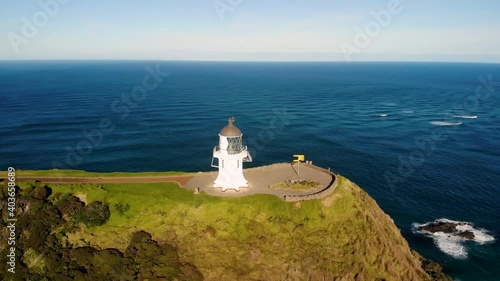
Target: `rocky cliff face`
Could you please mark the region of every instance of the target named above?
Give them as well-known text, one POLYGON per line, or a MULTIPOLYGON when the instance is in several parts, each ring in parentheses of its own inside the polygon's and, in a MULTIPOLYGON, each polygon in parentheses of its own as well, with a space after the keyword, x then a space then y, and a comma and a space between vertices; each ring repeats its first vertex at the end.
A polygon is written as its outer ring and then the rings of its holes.
POLYGON ((447 278, 439 272, 439 265, 434 279, 423 268, 421 258, 411 250, 390 217, 383 212, 372 198, 355 184, 344 178, 340 177, 339 185, 333 193, 321 200, 290 203, 286 202, 261 200, 257 207, 249 205, 259 196, 247 200, 243 199, 233 206, 240 209, 232 214, 216 214, 215 210, 219 209, 218 203, 201 204, 197 212, 212 214, 218 218, 208 219, 214 222, 205 229, 182 234, 176 233, 171 239, 176 240, 185 258, 197 266, 207 280, 427 280, 447 278))

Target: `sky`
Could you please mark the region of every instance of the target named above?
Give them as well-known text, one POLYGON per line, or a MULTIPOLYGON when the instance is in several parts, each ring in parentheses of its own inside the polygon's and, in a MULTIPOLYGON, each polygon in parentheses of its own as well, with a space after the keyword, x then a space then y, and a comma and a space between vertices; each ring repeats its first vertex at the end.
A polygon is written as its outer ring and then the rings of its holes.
POLYGON ((0 60, 59 59, 201 60, 248 61, 421 61, 500 62, 500 0, 359 0, 136 0, 0 0, 0 60))

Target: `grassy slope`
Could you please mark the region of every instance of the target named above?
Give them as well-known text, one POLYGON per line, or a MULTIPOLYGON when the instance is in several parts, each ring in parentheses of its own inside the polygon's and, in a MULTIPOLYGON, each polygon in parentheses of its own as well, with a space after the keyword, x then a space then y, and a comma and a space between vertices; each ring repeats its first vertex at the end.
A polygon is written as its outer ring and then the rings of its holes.
MULTIPOLYGON (((19 177, 124 177, 129 176, 133 177, 146 176, 167 176, 184 175, 188 175, 191 173, 181 172, 111 172, 107 173, 95 172, 89 172, 81 170, 61 170, 53 169, 51 170, 16 170, 16 176, 19 177)), ((0 171, 0 179, 3 175, 7 175, 6 171, 0 171)))
POLYGON ((255 195, 239 198, 222 198, 209 196, 204 194, 194 195, 191 191, 182 189, 171 183, 145 184, 50 184, 54 192, 50 199, 57 200, 57 192, 85 193, 88 201, 101 200, 108 202, 112 206, 118 202, 130 204, 131 209, 123 215, 119 215, 113 208, 111 218, 104 226, 87 229, 70 235, 69 242, 79 245, 91 244, 102 248, 115 247, 123 250, 129 241, 131 233, 141 229, 152 233, 154 239, 161 241, 172 241, 178 246, 182 259, 194 263, 202 272, 207 280, 285 280, 330 280, 347 277, 343 280, 375 280, 380 277, 389 280, 418 280, 427 279, 417 258, 412 254, 408 245, 392 221, 365 192, 348 180, 341 177, 339 186, 333 194, 321 200, 292 203, 283 202, 279 198, 268 195, 255 195))

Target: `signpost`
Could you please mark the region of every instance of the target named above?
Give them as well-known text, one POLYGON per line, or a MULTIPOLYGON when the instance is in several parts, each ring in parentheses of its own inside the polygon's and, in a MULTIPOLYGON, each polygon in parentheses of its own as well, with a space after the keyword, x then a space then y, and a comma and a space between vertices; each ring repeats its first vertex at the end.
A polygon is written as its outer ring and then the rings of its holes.
POLYGON ((300 155, 296 154, 298 155, 294 155, 292 156, 298 158, 293 160, 298 166, 297 171, 297 175, 300 175, 300 162, 305 160, 305 156, 304 155, 300 155))

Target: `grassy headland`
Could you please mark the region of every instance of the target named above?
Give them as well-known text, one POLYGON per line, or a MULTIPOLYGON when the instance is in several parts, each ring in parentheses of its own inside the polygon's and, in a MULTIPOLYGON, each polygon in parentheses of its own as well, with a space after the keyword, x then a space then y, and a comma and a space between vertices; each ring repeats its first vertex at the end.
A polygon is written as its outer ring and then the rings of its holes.
MULTIPOLYGON (((125 184, 50 184, 52 191, 49 201, 57 202, 66 192, 85 198, 87 204, 96 201, 106 202, 111 208, 111 216, 105 225, 90 228, 83 226, 64 237, 74 247, 90 245, 100 249, 111 248, 126 250, 133 233, 142 230, 151 233, 154 240, 172 243, 178 248, 180 261, 192 263, 199 269, 206 280, 410 280, 430 280, 431 278, 424 270, 419 256, 410 250, 408 244, 390 218, 378 206, 375 201, 356 185, 343 177, 339 177, 339 185, 332 194, 320 200, 289 203, 271 195, 256 195, 234 198, 215 197, 204 194, 195 195, 192 191, 184 189, 173 183, 125 184)), ((21 187, 30 183, 20 183, 21 187)), ((438 278, 445 278, 437 273, 438 278)))

